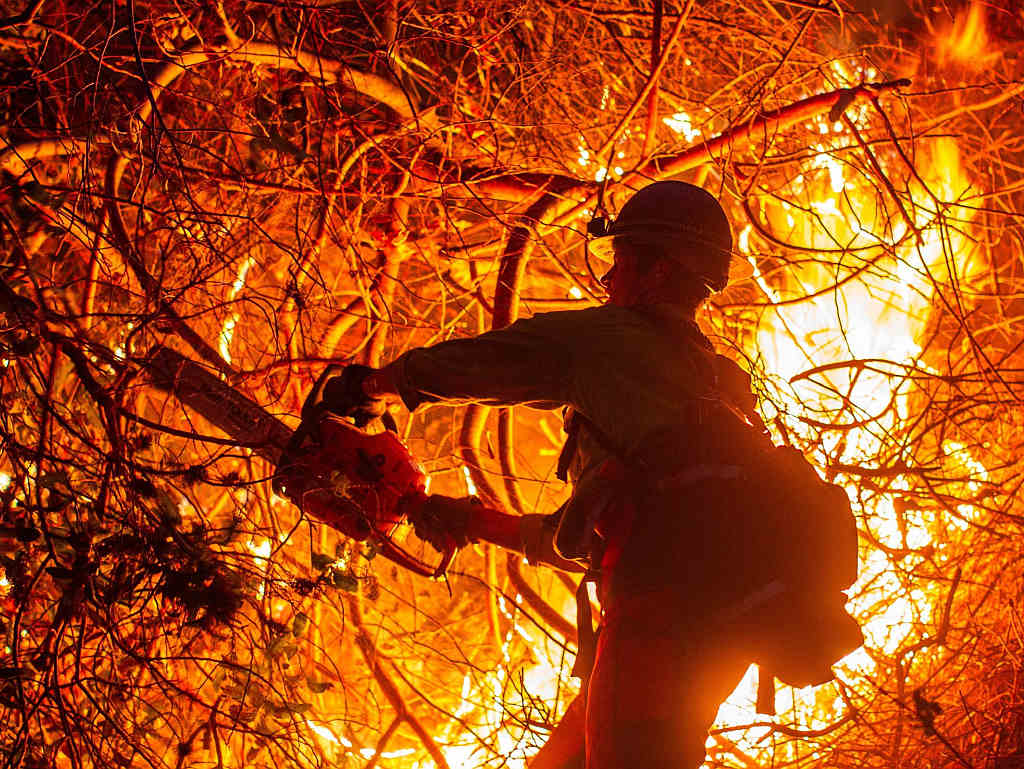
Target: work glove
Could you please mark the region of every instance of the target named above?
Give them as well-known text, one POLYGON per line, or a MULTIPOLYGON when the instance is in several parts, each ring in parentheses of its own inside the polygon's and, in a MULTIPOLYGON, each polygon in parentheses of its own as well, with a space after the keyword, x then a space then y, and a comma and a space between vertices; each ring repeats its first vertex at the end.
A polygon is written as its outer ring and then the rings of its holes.
POLYGON ((449 541, 453 541, 460 549, 475 540, 469 536, 471 519, 483 509, 481 501, 477 497, 456 498, 439 495, 428 495, 417 510, 409 515, 409 520, 413 525, 417 537, 429 543, 439 551, 443 551, 449 541))
POLYGON ((325 383, 321 401, 327 410, 340 416, 352 418, 357 427, 363 427, 375 418, 385 414, 386 408, 384 400, 370 397, 363 391, 363 384, 370 375, 376 373, 377 369, 358 364, 351 364, 346 367, 340 375, 332 378, 325 383))

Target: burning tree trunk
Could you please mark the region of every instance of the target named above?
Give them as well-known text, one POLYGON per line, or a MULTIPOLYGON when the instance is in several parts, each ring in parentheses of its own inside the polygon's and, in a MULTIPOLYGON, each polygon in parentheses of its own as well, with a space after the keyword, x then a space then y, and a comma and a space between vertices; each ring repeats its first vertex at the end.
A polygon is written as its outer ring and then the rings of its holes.
MULTIPOLYGON (((472 550, 462 554, 448 591, 373 561, 373 554, 307 521, 269 490, 267 452, 236 444, 219 432, 245 415, 245 399, 225 404, 224 420, 209 423, 153 385, 153 351, 163 344, 279 418, 279 443, 314 377, 328 361, 381 363, 410 347, 503 326, 522 314, 589 305, 603 298, 581 233, 599 203, 613 208, 634 188, 673 175, 719 192, 753 273, 713 299, 700 321, 756 375, 767 421, 848 489, 860 516, 863 575, 850 596, 869 643, 841 665, 837 685, 780 694, 777 718, 755 715, 751 677, 722 709, 709 752, 718 765, 1015 766, 1023 751, 1017 602, 1022 436, 1020 103, 1023 77, 1011 42, 1024 23, 1013 7, 972 4, 948 15, 917 7, 887 30, 837 5, 607 2, 167 3, 155 0, 131 4, 32 3, 5 8, 0 43, 3 122, 0 285, 0 436, 0 738, 9 766, 307 766, 346 760, 357 766, 524 765, 573 696, 569 577, 472 550)), ((554 415, 435 407, 402 421, 405 436, 442 493, 476 491, 519 512, 550 511, 564 492, 549 482, 560 435, 554 415)))

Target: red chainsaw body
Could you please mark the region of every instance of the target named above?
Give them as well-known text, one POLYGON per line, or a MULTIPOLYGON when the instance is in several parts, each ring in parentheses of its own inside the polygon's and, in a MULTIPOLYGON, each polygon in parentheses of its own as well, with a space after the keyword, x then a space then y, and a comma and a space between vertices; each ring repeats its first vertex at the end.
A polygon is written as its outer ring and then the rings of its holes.
POLYGON ((401 440, 392 432, 369 434, 345 419, 327 414, 320 421, 316 430, 291 458, 281 480, 282 491, 306 513, 348 536, 361 541, 369 539, 378 543, 381 554, 420 574, 436 577, 443 573, 454 553, 444 553, 440 566, 429 567, 397 546, 392 539, 395 528, 411 514, 415 515, 426 498, 426 476, 401 440))
POLYGON ((365 539, 377 532, 387 537, 405 517, 403 509, 425 495, 426 478, 405 446, 396 435, 387 431, 371 435, 339 417, 327 415, 320 421, 315 439, 296 456, 286 475, 287 479, 283 485, 287 495, 300 505, 303 510, 353 538, 365 539))

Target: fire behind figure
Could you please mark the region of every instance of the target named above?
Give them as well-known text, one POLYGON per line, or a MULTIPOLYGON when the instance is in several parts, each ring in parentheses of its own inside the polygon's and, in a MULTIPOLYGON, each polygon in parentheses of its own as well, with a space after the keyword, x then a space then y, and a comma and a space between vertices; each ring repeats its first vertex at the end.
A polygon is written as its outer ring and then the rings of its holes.
POLYGON ((559 461, 559 477, 574 484, 571 499, 552 515, 509 515, 472 500, 424 495, 409 515, 421 537, 442 547, 482 540, 525 554, 529 561, 585 573, 579 603, 579 649, 574 674, 583 678, 582 692, 531 764, 531 768, 696 767, 703 759, 707 728, 752 661, 797 687, 831 680, 830 665, 861 643, 860 629, 843 608, 845 590, 857 577, 856 530, 845 491, 822 481, 797 450, 773 447, 758 413, 747 373, 714 351, 695 323, 696 310, 710 294, 727 286, 732 243, 729 223, 719 203, 706 190, 681 182, 658 182, 637 192, 591 245, 613 255, 613 266, 603 280, 609 299, 602 307, 537 315, 480 336, 412 350, 380 370, 353 365, 325 386, 323 400, 332 411, 359 421, 383 413, 388 400, 400 399, 409 410, 434 402, 565 408, 566 443, 559 461), (586 582, 596 581, 603 614, 594 635, 586 582))

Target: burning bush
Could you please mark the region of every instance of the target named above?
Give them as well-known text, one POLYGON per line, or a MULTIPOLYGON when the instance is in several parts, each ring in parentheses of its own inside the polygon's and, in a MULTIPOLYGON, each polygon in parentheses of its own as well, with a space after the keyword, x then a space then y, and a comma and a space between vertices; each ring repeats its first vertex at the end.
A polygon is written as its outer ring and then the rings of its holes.
MULTIPOLYGON (((700 183, 723 197, 749 271, 703 310, 701 324, 754 374, 775 438, 801 448, 854 499, 862 540, 861 577, 849 597, 869 642, 839 665, 837 683, 806 692, 779 688, 777 717, 754 713, 755 670, 723 707, 708 745, 711 766, 1016 766, 1024 759, 1018 595, 1022 413, 1020 150, 1022 71, 1011 41, 1024 24, 1018 8, 973 4, 948 14, 915 6, 878 24, 839 4, 490 1, 344 3, 150 2, 121 4, 36 3, 10 9, 0 34, 0 109, 3 113, 0 287, 0 560, 0 739, 11 766, 523 766, 572 699, 571 579, 480 547, 462 553, 446 586, 411 577, 309 520, 269 490, 267 462, 152 385, 152 352, 159 344, 180 350, 293 427, 306 389, 328 361, 380 363, 413 346, 505 325, 521 315, 600 302, 594 258, 583 245, 587 220, 652 180, 672 176, 700 183)), ((552 510, 563 490, 551 483, 560 427, 549 413, 432 407, 402 421, 404 435, 442 493, 480 495, 519 512, 552 510)))

